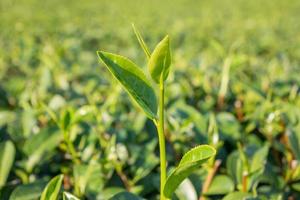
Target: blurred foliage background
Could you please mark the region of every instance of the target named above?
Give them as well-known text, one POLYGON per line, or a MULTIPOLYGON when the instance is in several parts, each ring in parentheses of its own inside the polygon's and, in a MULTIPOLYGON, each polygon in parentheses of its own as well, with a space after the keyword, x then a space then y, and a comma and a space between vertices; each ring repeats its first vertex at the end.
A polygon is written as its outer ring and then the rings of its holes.
MULTIPOLYGON (((227 195, 227 199, 239 199, 237 191, 247 192, 259 199, 300 199, 300 100, 299 96, 300 76, 300 1, 294 0, 255 0, 251 1, 239 0, 210 1, 206 0, 164 0, 125 0, 88 0, 45 0, 0 0, 0 199, 38 199, 46 183, 55 175, 64 174, 63 189, 83 199, 108 199, 120 191, 127 190, 146 199, 157 199, 159 187, 158 151, 155 127, 136 106, 132 106, 129 97, 115 81, 111 82, 111 75, 98 60, 96 50, 105 50, 127 56, 146 69, 146 59, 131 29, 131 23, 135 22, 151 49, 166 34, 170 34, 172 49, 172 70, 167 85, 167 156, 170 167, 176 165, 184 152, 195 145, 209 143, 218 147, 217 159, 222 161, 206 195, 208 199, 221 199, 227 195), (243 189, 243 173, 246 169, 250 174, 248 188, 243 189)), ((174 195, 174 199, 198 199, 204 181, 211 166, 205 166, 183 183, 174 195)))

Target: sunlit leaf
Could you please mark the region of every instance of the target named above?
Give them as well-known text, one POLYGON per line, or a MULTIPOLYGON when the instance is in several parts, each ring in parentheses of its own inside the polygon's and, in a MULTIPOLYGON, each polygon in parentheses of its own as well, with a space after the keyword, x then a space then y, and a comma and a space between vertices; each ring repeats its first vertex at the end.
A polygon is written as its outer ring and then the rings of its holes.
POLYGON ((10 141, 5 141, 7 142, 0 143, 0 188, 5 185, 6 182, 13 164, 15 158, 15 154, 16 152, 14 144, 10 141))
POLYGON ((192 149, 185 154, 181 160, 178 166, 170 175, 167 179, 166 183, 164 187, 164 195, 169 198, 171 198, 173 193, 176 189, 186 177, 187 177, 197 169, 210 158, 216 154, 216 150, 212 147, 208 145, 201 145, 192 149))
POLYGON ((63 200, 79 200, 79 198, 78 198, 72 194, 67 192, 63 192, 63 200))
POLYGON ((126 90, 133 98, 144 111, 148 117, 152 119, 156 117, 157 109, 157 101, 154 89, 152 87, 150 81, 146 77, 140 68, 128 59, 122 56, 114 54, 101 51, 97 51, 98 55, 107 67, 108 69, 114 76, 123 86, 126 90))
POLYGON ((169 36, 166 36, 155 48, 149 60, 148 65, 149 71, 153 80, 157 83, 161 82, 160 81, 161 75, 163 78, 163 80, 166 80, 167 76, 168 77, 171 60, 169 36))
POLYGON ((214 177, 208 189, 208 191, 204 194, 207 195, 220 195, 229 193, 233 191, 234 191, 234 183, 231 178, 225 175, 218 175, 214 177))
POLYGON ((57 200, 58 198, 62 183, 63 179, 63 175, 59 175, 51 179, 51 180, 44 189, 41 197, 40 200, 57 200))
POLYGON ((132 25, 133 29, 135 34, 137 38, 139 43, 148 59, 149 59, 151 55, 149 50, 140 33, 137 29, 133 23, 132 25))

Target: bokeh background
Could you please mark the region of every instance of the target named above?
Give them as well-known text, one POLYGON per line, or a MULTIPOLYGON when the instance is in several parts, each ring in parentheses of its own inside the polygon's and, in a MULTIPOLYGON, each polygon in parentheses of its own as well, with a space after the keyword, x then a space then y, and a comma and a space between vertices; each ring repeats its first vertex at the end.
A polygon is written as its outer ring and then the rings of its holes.
MULTIPOLYGON (((176 166, 183 153, 195 145, 209 143, 218 146, 217 158, 223 161, 217 173, 229 186, 223 190, 224 183, 215 181, 217 190, 211 190, 208 199, 220 199, 233 192, 242 190, 239 167, 243 166, 242 157, 237 144, 241 144, 249 163, 261 162, 260 173, 251 179, 255 184, 247 189, 250 194, 258 194, 257 199, 298 199, 300 189, 300 100, 299 96, 300 78, 300 0, 254 0, 250 1, 240 0, 164 0, 125 0, 50 0, 0 0, 0 177, 0 199, 37 199, 46 183, 57 174, 65 174, 63 189, 83 199, 107 199, 125 189, 147 199, 157 199, 159 187, 158 147, 155 127, 131 101, 97 57, 96 50, 103 50, 120 54, 130 58, 146 71, 146 58, 135 37, 130 23, 135 23, 151 50, 168 33, 171 38, 172 62, 170 77, 167 83, 166 124, 169 170, 176 166), (69 133, 80 163, 73 161, 64 138, 65 131, 69 133), (264 157, 257 161, 254 154, 268 147, 264 157)), ((205 167, 191 176, 178 190, 173 199, 197 199, 201 192, 201 186, 208 173, 205 167)))

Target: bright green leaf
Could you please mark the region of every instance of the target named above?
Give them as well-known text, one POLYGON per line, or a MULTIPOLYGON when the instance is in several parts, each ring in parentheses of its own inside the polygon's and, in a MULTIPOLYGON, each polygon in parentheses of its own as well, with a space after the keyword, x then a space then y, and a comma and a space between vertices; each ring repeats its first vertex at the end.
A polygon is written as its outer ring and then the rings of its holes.
POLYGON ((78 198, 72 194, 67 192, 63 192, 63 200, 79 200, 79 198, 78 198))
POLYGON ((150 53, 147 46, 142 37, 140 33, 136 28, 134 24, 132 24, 132 27, 137 38, 139 43, 148 59, 150 59, 151 54, 150 53))
POLYGON ((124 87, 126 90, 133 98, 138 104, 142 108, 149 118, 153 119, 156 117, 157 109, 157 101, 154 89, 152 88, 151 84, 142 71, 138 66, 128 59, 122 56, 101 51, 97 51, 98 55, 107 67, 108 69, 114 76, 124 87))
POLYGON ((225 175, 218 175, 214 177, 210 185, 208 191, 204 194, 207 195, 221 195, 229 193, 233 191, 234 191, 234 183, 231 178, 225 175))
POLYGON ((44 190, 40 199, 41 200, 57 200, 61 187, 63 179, 63 175, 59 175, 51 179, 51 180, 44 189, 44 190))
POLYGON ((169 36, 167 35, 156 47, 150 57, 148 64, 149 71, 153 80, 157 83, 161 82, 160 81, 160 77, 163 76, 163 80, 166 80, 167 76, 168 77, 171 60, 169 36))
POLYGON ((15 158, 15 153, 16 151, 14 145, 11 141, 5 141, 7 142, 0 143, 0 188, 5 185, 15 158))
POLYGON ((176 189, 184 179, 190 175, 191 173, 197 169, 205 162, 210 158, 216 154, 216 150, 212 147, 208 145, 201 145, 192 149, 185 154, 181 160, 178 166, 170 175, 167 179, 166 183, 164 187, 164 195, 170 199, 172 195, 176 189))

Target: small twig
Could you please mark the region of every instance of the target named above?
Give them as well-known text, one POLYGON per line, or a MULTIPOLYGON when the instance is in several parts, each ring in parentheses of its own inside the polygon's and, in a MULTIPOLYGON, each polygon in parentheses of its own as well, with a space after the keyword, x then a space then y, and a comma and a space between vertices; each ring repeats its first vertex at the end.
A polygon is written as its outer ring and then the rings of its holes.
POLYGON ((116 168, 116 171, 118 175, 121 179, 126 189, 126 190, 130 192, 131 190, 131 186, 129 181, 127 177, 122 171, 121 169, 116 168))
POLYGON ((246 172, 244 172, 242 178, 242 190, 243 192, 247 192, 248 184, 248 173, 246 172))
POLYGON ((209 171, 202 188, 201 197, 200 195, 199 200, 205 200, 205 196, 204 195, 208 190, 211 183, 213 179, 213 178, 215 175, 222 162, 223 161, 219 159, 215 161, 213 168, 209 169, 211 170, 209 171))

